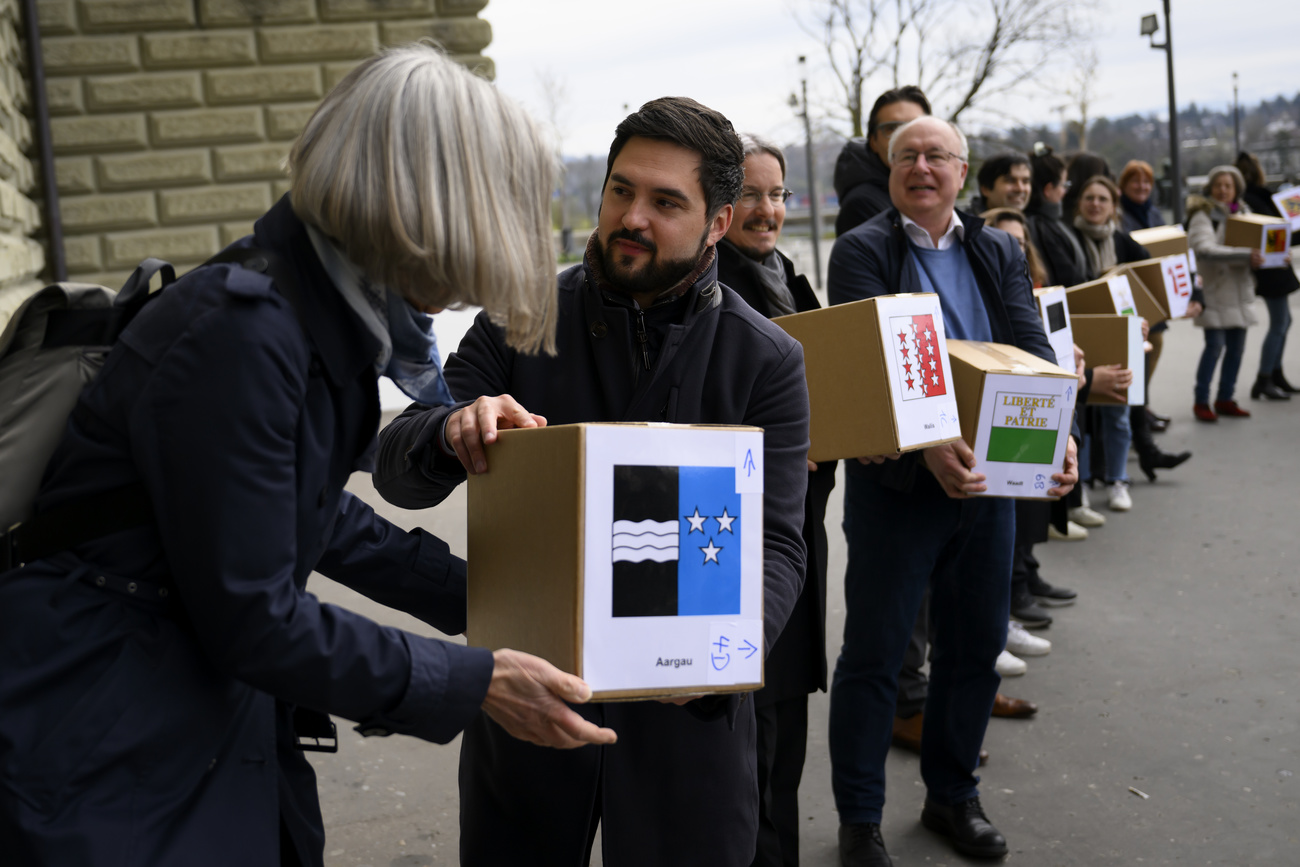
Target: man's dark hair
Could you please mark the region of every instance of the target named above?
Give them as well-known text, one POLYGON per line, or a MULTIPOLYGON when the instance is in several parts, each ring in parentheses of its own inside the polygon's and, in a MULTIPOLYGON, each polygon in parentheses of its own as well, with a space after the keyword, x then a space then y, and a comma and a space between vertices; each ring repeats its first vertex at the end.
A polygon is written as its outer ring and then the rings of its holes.
POLYGON ((1005 153, 989 159, 983 163, 977 176, 977 183, 981 190, 992 190, 997 180, 1002 177, 1009 175, 1014 167, 1023 165, 1027 167, 1031 164, 1027 156, 1019 153, 1005 153))
POLYGON ((735 205, 741 192, 743 180, 744 148, 730 121, 722 114, 686 97, 665 97, 648 102, 618 125, 609 153, 605 184, 609 179, 615 159, 630 138, 639 137, 668 141, 700 154, 698 177, 706 200, 707 218, 711 220, 727 204, 735 205))
POLYGON ((1037 207, 1043 202, 1042 191, 1048 185, 1060 183, 1066 168, 1065 163, 1053 153, 1052 148, 1040 142, 1036 143, 1032 154, 1029 158, 1031 169, 1031 188, 1030 207, 1037 207))
POLYGON ((920 107, 926 115, 932 114, 931 105, 921 88, 915 85, 907 85, 886 91, 877 98, 870 111, 868 118, 867 137, 873 137, 877 130, 877 121, 879 110, 891 104, 903 101, 909 101, 920 107))

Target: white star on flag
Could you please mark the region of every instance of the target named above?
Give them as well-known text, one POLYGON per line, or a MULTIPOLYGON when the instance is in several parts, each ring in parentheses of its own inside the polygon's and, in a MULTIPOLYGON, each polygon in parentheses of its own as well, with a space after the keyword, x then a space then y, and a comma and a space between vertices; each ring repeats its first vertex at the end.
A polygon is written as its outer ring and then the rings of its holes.
POLYGON ((729 516, 726 507, 724 506, 723 515, 715 518, 719 525, 719 532, 726 531, 734 534, 731 524, 736 520, 736 516, 729 516))
POLYGON ((718 554, 723 548, 714 546, 711 537, 707 546, 700 546, 699 548, 705 555, 704 563, 706 564, 711 561, 720 565, 718 558, 718 554))
POLYGON ((692 533, 697 531, 703 533, 702 527, 708 516, 701 516, 697 506, 693 515, 683 517, 690 523, 691 527, 688 533, 692 533))

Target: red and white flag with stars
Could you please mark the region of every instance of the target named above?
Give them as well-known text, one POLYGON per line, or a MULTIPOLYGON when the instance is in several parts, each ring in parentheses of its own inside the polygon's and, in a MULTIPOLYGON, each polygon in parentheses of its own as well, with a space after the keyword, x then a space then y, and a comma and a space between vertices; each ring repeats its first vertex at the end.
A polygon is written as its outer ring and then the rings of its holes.
POLYGON ((942 353, 932 314, 890 317, 891 340, 902 400, 911 400, 938 396, 947 394, 942 353))

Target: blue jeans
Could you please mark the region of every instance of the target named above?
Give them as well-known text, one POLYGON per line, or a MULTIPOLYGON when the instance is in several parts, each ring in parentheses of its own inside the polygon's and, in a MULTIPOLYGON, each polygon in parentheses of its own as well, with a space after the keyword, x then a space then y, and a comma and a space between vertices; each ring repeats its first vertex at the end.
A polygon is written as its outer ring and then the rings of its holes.
POLYGON ((1205 404, 1209 402, 1210 384, 1221 353, 1223 361, 1216 401, 1232 401, 1245 343, 1246 333, 1245 328, 1223 329, 1205 328, 1204 332, 1205 346, 1197 370, 1195 390, 1195 403, 1205 404))
POLYGON ((1129 481, 1127 470, 1128 453, 1131 442, 1130 414, 1128 406, 1114 406, 1104 405, 1096 407, 1100 427, 1099 434, 1102 445, 1105 470, 1105 482, 1109 484, 1118 481, 1129 481))
POLYGON ((848 541, 845 636, 831 686, 829 741, 834 795, 841 823, 880 822, 885 799, 885 760, 890 746, 899 672, 925 590, 929 584, 932 631, 931 672, 922 733, 921 772, 930 800, 954 805, 977 795, 978 756, 1000 681, 994 663, 1005 644, 1009 614, 1011 567, 1015 522, 1012 500, 992 498, 949 499, 929 472, 918 467, 914 488, 905 494, 881 487, 867 468, 847 462, 843 527, 848 541))
POLYGON ((1269 316, 1269 328, 1263 340, 1259 376, 1268 377, 1281 368, 1282 356, 1288 331, 1292 321, 1292 317, 1289 309, 1288 296, 1264 297, 1269 316))

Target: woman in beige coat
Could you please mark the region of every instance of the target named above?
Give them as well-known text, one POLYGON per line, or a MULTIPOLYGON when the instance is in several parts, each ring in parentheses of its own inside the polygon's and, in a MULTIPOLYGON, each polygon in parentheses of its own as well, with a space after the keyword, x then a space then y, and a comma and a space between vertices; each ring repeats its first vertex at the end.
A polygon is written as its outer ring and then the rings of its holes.
POLYGON ((1255 271, 1264 262, 1260 250, 1227 246, 1223 243, 1227 219, 1230 215, 1251 212, 1241 199, 1245 189, 1244 178, 1235 167, 1225 165, 1211 169, 1203 191, 1206 197, 1190 196, 1187 203, 1189 216, 1188 230, 1189 244, 1194 250, 1204 286, 1204 310, 1193 322, 1204 330, 1205 346, 1197 370, 1194 413, 1198 421, 1213 422, 1220 416, 1249 417, 1250 413, 1236 403, 1233 396, 1245 343, 1246 329, 1258 321, 1252 306, 1255 296, 1255 271), (1210 384, 1221 355, 1223 359, 1216 399, 1212 409, 1209 403, 1210 384))

